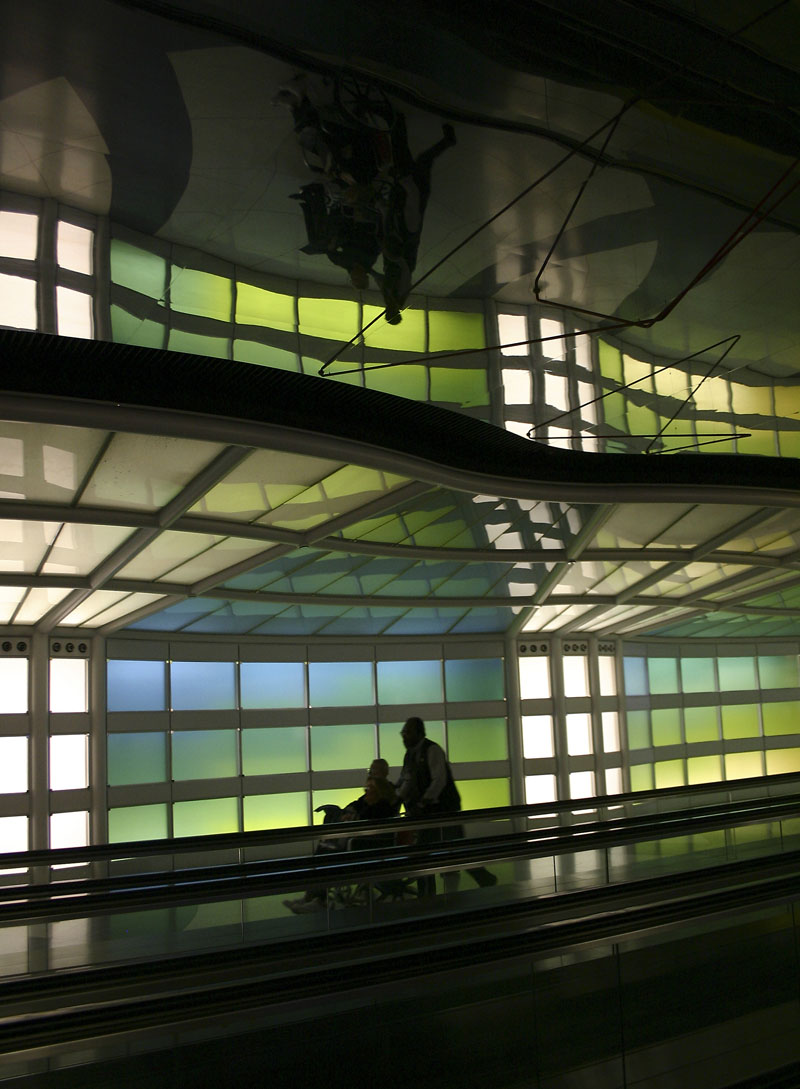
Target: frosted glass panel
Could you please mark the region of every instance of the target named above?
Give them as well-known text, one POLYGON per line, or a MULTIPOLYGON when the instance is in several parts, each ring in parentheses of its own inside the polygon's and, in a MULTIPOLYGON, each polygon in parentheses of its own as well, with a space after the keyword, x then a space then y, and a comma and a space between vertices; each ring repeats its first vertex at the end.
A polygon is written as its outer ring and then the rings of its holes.
POLYGON ((0 659, 0 714, 19 714, 26 713, 28 709, 28 660, 23 658, 0 659))
POLYGON ((584 697, 589 695, 587 660, 586 656, 565 656, 562 661, 563 665, 564 693, 566 697, 584 697))
POLYGON ((649 723, 649 716, 647 711, 627 711, 627 723, 628 745, 630 749, 647 748, 651 745, 649 723))
POLYGON ((652 657, 647 660, 650 692, 654 694, 670 694, 679 692, 678 679, 678 664, 676 658, 657 658, 652 657))
POLYGON ((654 746, 676 745, 682 743, 679 708, 669 708, 667 709, 652 709, 651 714, 651 722, 653 742, 654 746))
POLYGON ((266 775, 307 771, 306 732, 305 727, 277 727, 275 728, 250 728, 242 731, 242 774, 247 775, 266 775))
POLYGON ((330 706, 362 706, 374 703, 373 680, 373 668, 371 662, 341 662, 327 663, 311 662, 308 667, 309 671, 309 703, 311 707, 330 706))
POLYGON ((500 700, 504 699, 504 687, 503 664, 501 659, 451 659, 445 661, 445 681, 446 697, 448 701, 477 701, 500 700))
POLYGON ((366 769, 375 757, 375 727, 371 724, 353 724, 355 725, 311 726, 311 765, 314 772, 322 771, 350 769, 366 769))
POLYGON ((109 843, 160 839, 166 839, 168 835, 167 816, 167 806, 164 803, 109 809, 109 843))
POLYGON ((25 260, 35 260, 37 254, 38 238, 38 216, 31 213, 24 213, 5 210, 0 210, 0 256, 8 257, 25 260))
POLYGON ((682 760, 674 760, 657 762, 654 767, 655 773, 655 784, 657 789, 663 789, 685 785, 684 780, 684 768, 682 760))
POLYGON ((605 769, 605 789, 607 794, 618 794, 623 793, 623 782, 622 769, 618 767, 616 768, 609 768, 605 769))
POLYGON ((108 660, 107 665, 107 703, 109 711, 166 711, 166 664, 162 661, 126 660, 108 660))
POLYGON ((410 699, 417 703, 441 702, 443 698, 441 660, 429 661, 403 661, 377 662, 377 673, 378 702, 382 704, 408 704, 410 699))
POLYGON ((764 732, 765 736, 771 736, 795 733, 800 733, 800 701, 787 701, 779 703, 764 703, 761 708, 764 732))
POLYGON ((590 771, 583 771, 581 772, 573 772, 569 774, 570 794, 571 799, 595 796, 595 779, 594 772, 590 771))
POLYGON ((519 662, 520 694, 522 699, 530 699, 549 698, 551 693, 549 671, 549 659, 545 657, 520 657, 519 662))
POLYGON ((179 731, 172 734, 172 779, 177 780, 187 780, 224 778, 238 775, 237 756, 237 739, 238 731, 234 729, 220 730, 179 731))
POLYGON ((136 733, 109 733, 108 738, 108 782, 111 787, 139 783, 163 782, 167 779, 166 736, 164 732, 138 732, 136 733))
POLYGON ((171 701, 173 710, 196 710, 207 709, 212 710, 231 709, 235 707, 235 666, 233 662, 189 662, 173 661, 171 665, 171 701))
POLYGON ((305 670, 302 662, 241 662, 240 667, 241 705, 243 709, 274 708, 297 708, 305 706, 305 670))
POLYGON ((718 658, 718 664, 720 691, 731 691, 743 689, 751 689, 756 687, 755 660, 749 657, 718 658))
POLYGON ((309 822, 309 800, 307 792, 246 796, 243 801, 244 807, 244 831, 306 826, 309 822))
POLYGON ((686 740, 688 744, 719 740, 720 735, 718 715, 718 708, 713 707, 687 707, 684 711, 684 717, 686 740))
POLYGON ((602 655, 598 657, 598 665, 600 688, 600 694, 603 696, 613 696, 617 694, 616 679, 616 658, 609 656, 602 655))
POLYGON ((88 275, 92 274, 93 231, 64 221, 59 221, 57 229, 57 263, 62 267, 88 275))
POLYGON ((689 785, 701 783, 722 781, 722 768, 721 757, 717 755, 699 757, 690 757, 687 762, 688 778, 689 785))
POLYGON ((34 280, 0 272, 0 325, 21 329, 35 330, 37 326, 36 284, 34 280))
POLYGON ((65 713, 86 712, 88 708, 88 661, 84 659, 65 659, 55 658, 50 660, 50 712, 55 713, 65 713))
POLYGON ((457 762, 503 760, 508 759, 507 725, 505 718, 483 718, 479 719, 448 720, 448 750, 449 760, 457 762))
POLYGON ((89 842, 89 815, 87 811, 74 811, 76 812, 59 813, 50 815, 50 849, 87 846, 89 842))
POLYGON ((721 709, 723 739, 731 739, 760 736, 758 708, 755 704, 724 706, 721 709))
POLYGON ((619 727, 618 711, 604 711, 601 715, 603 738, 603 746, 605 753, 616 752, 620 750, 619 727))
POLYGON ((464 810, 508 806, 510 802, 510 785, 507 779, 498 778, 490 779, 459 781, 457 785, 464 810))
POLYGON ((531 759, 552 757, 554 753, 553 742, 552 719, 548 714, 538 716, 522 716, 523 748, 523 757, 531 759))
POLYGON ((749 778, 763 775, 762 756, 761 752, 750 752, 748 753, 734 753, 726 754, 724 758, 725 764, 725 779, 749 778))
POLYGON ((648 694, 646 664, 645 659, 640 657, 624 657, 623 663, 625 691, 627 695, 644 695, 648 694))
POLYGON ((28 790, 28 737, 0 737, 0 794, 23 793, 28 790))
POLYGON ((630 767, 630 782, 632 791, 641 791, 653 789, 653 768, 651 764, 641 764, 630 767))
POLYGON ((774 655, 772 656, 759 656, 758 661, 759 680, 762 689, 770 689, 796 687, 800 682, 798 678, 798 660, 797 655, 774 655))
POLYGON ((591 754, 593 750, 591 730, 591 718, 589 714, 567 714, 566 719, 567 747, 570 756, 591 754))
POLYGON ((49 784, 51 790, 82 789, 88 786, 88 735, 61 735, 51 736, 49 740, 49 784))
POLYGON ((522 343, 528 339, 527 324, 525 315, 499 314, 497 318, 501 349, 501 354, 505 356, 513 356, 528 355, 530 350, 529 345, 522 343))
POLYGON ((768 775, 790 773, 800 771, 800 748, 786 748, 788 749, 766 750, 766 766, 768 775))
POLYGON ((683 691, 687 693, 704 692, 716 692, 716 683, 713 658, 704 658, 682 658, 681 663, 681 679, 683 691))
POLYGON ((552 801, 556 800, 556 780, 554 775, 533 775, 525 777, 526 805, 552 801))
POLYGON ((231 833, 239 831, 238 822, 238 802, 235 797, 203 800, 176 802, 173 806, 174 837, 231 833))
POLYGON ((29 849, 28 840, 28 816, 0 817, 0 842, 2 846, 0 853, 9 852, 25 851, 29 849))

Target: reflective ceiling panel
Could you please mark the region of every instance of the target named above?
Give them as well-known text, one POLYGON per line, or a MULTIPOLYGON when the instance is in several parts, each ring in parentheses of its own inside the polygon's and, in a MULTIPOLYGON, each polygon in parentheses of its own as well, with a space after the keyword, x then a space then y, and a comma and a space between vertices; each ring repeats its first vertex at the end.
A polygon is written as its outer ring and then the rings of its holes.
POLYGON ((6 421, 0 422, 0 499, 24 499, 33 502, 71 503, 84 478, 106 439, 107 432, 79 428, 6 421))
POLYGON ((70 593, 70 589, 46 588, 38 588, 29 590, 14 617, 14 623, 27 625, 36 623, 70 593))
POLYGON ((13 519, 0 519, 0 571, 8 573, 32 573, 37 571, 61 528, 60 523, 46 522, 20 521, 13 519))
POLYGON ((73 523, 65 523, 61 527, 42 567, 42 575, 57 574, 84 576, 89 574, 123 543, 134 531, 128 527, 102 526, 73 523))
POLYGON ((299 532, 311 530, 341 515, 349 513, 368 503, 373 501, 408 483, 408 478, 356 466, 345 466, 324 477, 318 484, 297 493, 265 515, 257 519, 257 524, 278 526, 299 532))

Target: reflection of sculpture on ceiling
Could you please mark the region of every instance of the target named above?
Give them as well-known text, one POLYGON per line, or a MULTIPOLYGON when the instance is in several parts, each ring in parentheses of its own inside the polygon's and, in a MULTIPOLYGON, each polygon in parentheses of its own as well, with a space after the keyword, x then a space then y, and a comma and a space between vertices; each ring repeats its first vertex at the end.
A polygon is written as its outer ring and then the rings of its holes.
POLYGON ((295 133, 306 164, 317 178, 291 197, 301 202, 309 241, 302 252, 325 255, 331 262, 347 271, 352 286, 360 290, 367 288, 370 273, 381 289, 388 323, 397 325, 410 290, 420 241, 425 210, 430 195, 432 166, 437 157, 456 142, 452 126, 444 125, 442 139, 415 158, 410 151, 404 115, 398 113, 383 91, 371 84, 348 76, 322 81, 322 92, 310 91, 306 77, 301 75, 280 88, 272 103, 291 109, 295 133), (382 256, 382 273, 374 268, 382 256))

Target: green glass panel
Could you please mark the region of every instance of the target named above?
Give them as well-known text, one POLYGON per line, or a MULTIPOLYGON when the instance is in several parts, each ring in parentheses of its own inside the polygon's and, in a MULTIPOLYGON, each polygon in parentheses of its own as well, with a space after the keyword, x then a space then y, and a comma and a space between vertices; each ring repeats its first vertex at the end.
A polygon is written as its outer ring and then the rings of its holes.
POLYGON ((347 300, 312 298, 300 298, 298 302, 299 318, 299 327, 301 334, 322 338, 346 341, 357 334, 359 328, 358 324, 359 308, 356 302, 347 300))
POLYGON ((453 403, 466 407, 482 406, 490 404, 486 371, 480 369, 448 368, 431 366, 430 371, 430 401, 453 403))
POLYGON ((233 833, 239 831, 238 800, 232 797, 177 802, 173 803, 173 825, 175 837, 233 833))
POLYGON ((488 718, 448 720, 448 745, 450 761, 457 762, 500 760, 508 759, 507 719, 499 717, 488 718))
POLYGON ((720 781, 722 777, 721 757, 716 755, 697 757, 691 757, 687 760, 688 780, 689 785, 720 781))
POLYGON ((242 771, 244 775, 269 775, 307 771, 306 740, 306 731, 304 727, 275 727, 273 728, 248 728, 242 730, 242 771))
POLYGON ((309 703, 312 707, 335 706, 362 706, 374 703, 372 662, 311 662, 308 666, 309 690, 309 703))
POLYGON ((684 777, 684 764, 683 760, 678 759, 666 761, 656 762, 655 766, 655 784, 657 789, 664 789, 674 787, 683 786, 685 782, 684 777))
POLYGON ((752 656, 745 657, 719 657, 718 664, 720 690, 721 692, 751 689, 757 687, 755 668, 755 660, 752 656))
POLYGON ((240 667, 240 693, 241 707, 245 709, 276 708, 298 708, 306 706, 305 693, 305 668, 302 662, 241 662, 240 667))
POLYGON ((684 709, 684 715, 686 742, 690 744, 702 742, 719 740, 720 734, 717 707, 688 707, 684 709))
POLYGON ((598 353, 598 360, 601 374, 605 378, 613 379, 622 385, 623 380, 622 363, 622 356, 619 350, 601 339, 597 339, 598 353))
POLYGON ((375 727, 371 724, 334 725, 332 726, 312 726, 310 731, 311 739, 311 766, 314 772, 334 770, 355 769, 366 769, 375 756, 375 727))
POLYGON ((772 689, 797 687, 800 682, 798 675, 798 655, 772 655, 758 657, 758 666, 760 685, 762 689, 772 689))
POLYGON ((243 800, 244 831, 251 831, 304 826, 308 824, 308 794, 303 792, 245 796, 243 800))
POLYGON ((625 693, 630 696, 648 694, 648 678, 646 668, 646 660, 642 657, 626 657, 623 660, 624 683, 625 693))
POLYGON ((239 282, 237 286, 235 319, 237 323, 288 331, 295 330, 295 311, 294 300, 292 296, 278 293, 245 283, 239 282))
POLYGON ((679 692, 678 679, 678 664, 676 658, 665 658, 658 657, 647 659, 647 663, 650 692, 654 694, 670 694, 679 692))
POLYGON ((496 807, 504 807, 510 805, 510 785, 508 779, 500 778, 493 779, 467 780, 456 783, 461 797, 462 809, 466 810, 496 807))
POLYGON ((149 320, 141 319, 129 313, 116 305, 111 305, 112 338, 116 343, 133 345, 160 349, 164 347, 165 328, 163 324, 149 320))
POLYGON ((237 729, 209 730, 177 731, 172 733, 172 780, 190 780, 232 777, 238 775, 237 758, 237 729))
POLYGON ((627 407, 627 402, 623 394, 615 393, 611 393, 603 396, 599 404, 604 414, 605 421, 616 429, 624 432, 628 431, 627 415, 626 411, 627 407))
POLYGON ((483 315, 479 313, 465 313, 431 310, 429 314, 429 352, 433 352, 486 347, 483 315))
POLYGON ((112 239, 110 247, 111 282, 156 299, 160 299, 165 295, 166 279, 166 260, 161 257, 116 239, 112 239))
POLYGON ((227 322, 231 320, 232 294, 232 282, 227 278, 193 269, 173 267, 170 288, 170 301, 172 310, 227 322))
MULTIPOLYGON (((395 326, 389 325, 383 318, 379 318, 367 331, 363 337, 367 347, 420 353, 425 351, 425 310, 407 308, 402 312, 402 323, 395 326)), ((366 304, 363 309, 363 322, 365 327, 382 313, 382 308, 366 304)))
POLYGON ((653 766, 650 764, 637 764, 630 767, 630 779, 632 791, 641 791, 653 789, 653 766))
POLYGON ((295 353, 256 342, 236 339, 233 343, 233 358, 238 361, 294 372, 299 372, 300 366, 298 357, 295 353))
POLYGON ((108 733, 108 786, 116 786, 140 783, 164 782, 167 776, 166 755, 166 734, 161 732, 142 732, 140 733, 108 733))
POLYGON ((673 745, 681 743, 680 712, 678 708, 669 708, 667 709, 655 709, 651 711, 653 746, 673 745))
POLYGON ((760 456, 777 456, 777 450, 776 433, 771 430, 759 430, 751 429, 747 435, 737 439, 737 453, 760 456))
POLYGON ((651 744, 649 720, 649 713, 645 710, 628 711, 626 716, 627 722, 628 746, 631 750, 636 749, 649 748, 651 744))
POLYGON ((628 401, 627 410, 628 421, 631 434, 636 435, 647 435, 655 433, 658 425, 658 417, 653 411, 645 406, 635 404, 628 401))
POLYGON ((800 431, 794 431, 784 430, 779 433, 779 445, 781 457, 787 457, 800 458, 800 431))
POLYGON ((734 779, 755 777, 763 775, 762 760, 762 754, 758 752, 749 752, 745 753, 729 753, 724 756, 726 779, 734 779))
POLYGON ((371 389, 417 401, 428 401, 428 373, 425 367, 413 365, 407 366, 396 366, 371 370, 366 369, 364 374, 366 387, 371 389))
POLYGON ((754 704, 722 706, 721 711, 723 738, 727 740, 740 738, 760 736, 758 706, 754 704))
POLYGON ((206 336, 171 328, 169 335, 169 350, 190 354, 221 358, 228 358, 229 341, 226 339, 206 336))
POLYGON ((800 701, 787 701, 778 703, 765 703, 761 705, 764 734, 768 736, 784 735, 795 733, 800 733, 800 701))
POLYGON ((109 809, 108 815, 109 827, 109 842, 113 843, 159 839, 166 839, 168 835, 167 818, 167 805, 162 803, 109 809))
POLYGON ((714 667, 714 659, 709 657, 701 658, 681 658, 681 681, 683 691, 687 693, 708 692, 713 692, 717 690, 714 667))
POLYGON ((476 701, 501 700, 505 698, 503 664, 502 659, 447 659, 445 663, 445 683, 446 697, 448 701, 476 701))
POLYGON ((430 703, 439 702, 443 700, 442 677, 442 662, 438 660, 429 661, 401 661, 377 662, 377 675, 378 701, 381 704, 407 704, 411 695, 416 703, 430 703))
POLYGON ((785 749, 766 750, 766 766, 768 775, 800 772, 800 748, 789 748, 785 749))

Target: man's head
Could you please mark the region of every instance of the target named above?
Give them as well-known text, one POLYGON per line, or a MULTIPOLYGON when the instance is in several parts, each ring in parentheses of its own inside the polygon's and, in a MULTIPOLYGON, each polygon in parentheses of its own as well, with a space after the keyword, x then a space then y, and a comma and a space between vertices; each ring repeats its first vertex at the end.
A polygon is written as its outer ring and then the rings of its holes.
POLYGON ((374 779, 388 779, 389 771, 389 766, 387 761, 382 758, 376 758, 371 764, 368 770, 368 777, 374 779))
POLYGON ((406 749, 411 749, 425 737, 425 727, 423 721, 417 717, 410 717, 405 723, 401 731, 401 738, 406 749))

